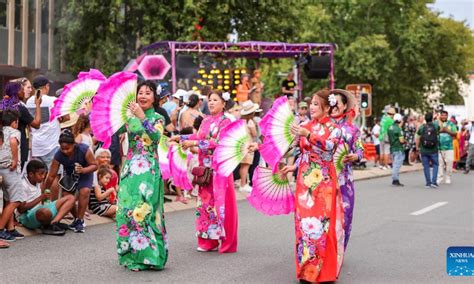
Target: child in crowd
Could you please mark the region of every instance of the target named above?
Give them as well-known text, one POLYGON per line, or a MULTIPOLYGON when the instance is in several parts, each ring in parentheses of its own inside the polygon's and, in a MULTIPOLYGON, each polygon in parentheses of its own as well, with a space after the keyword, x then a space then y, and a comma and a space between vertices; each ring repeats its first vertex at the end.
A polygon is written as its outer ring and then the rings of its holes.
POLYGON ((110 203, 107 198, 112 194, 116 192, 116 188, 105 189, 106 185, 109 184, 112 175, 111 171, 108 167, 102 166, 97 172, 98 185, 94 186, 94 188, 91 192, 89 200, 89 209, 95 214, 105 217, 115 218, 117 206, 110 203))
POLYGON ((80 143, 85 144, 94 152, 93 145, 94 147, 94 142, 92 137, 91 134, 91 128, 89 116, 84 114, 81 114, 78 119, 72 130, 75 138, 76 143, 80 143))
POLYGON ((18 239, 22 239, 25 237, 15 229, 13 217, 14 211, 20 204, 23 200, 23 193, 24 189, 20 179, 20 167, 19 163, 20 153, 20 146, 21 135, 18 129, 19 112, 11 110, 6 110, 1 114, 3 141, 0 141, 0 174, 3 178, 3 182, 2 186, 3 190, 3 194, 5 202, 2 214, 0 218, 0 239, 8 242, 12 242, 18 239))
POLYGON ((29 229, 34 229, 41 228, 43 234, 59 236, 64 235, 68 225, 59 223, 61 219, 70 212, 74 205, 75 199, 73 195, 66 195, 54 201, 49 201, 50 196, 48 192, 41 192, 40 186, 46 177, 47 171, 46 165, 41 160, 30 160, 26 165, 26 172, 22 177, 22 182, 24 186, 24 200, 18 208, 18 212, 20 213, 19 220, 22 225, 29 229))

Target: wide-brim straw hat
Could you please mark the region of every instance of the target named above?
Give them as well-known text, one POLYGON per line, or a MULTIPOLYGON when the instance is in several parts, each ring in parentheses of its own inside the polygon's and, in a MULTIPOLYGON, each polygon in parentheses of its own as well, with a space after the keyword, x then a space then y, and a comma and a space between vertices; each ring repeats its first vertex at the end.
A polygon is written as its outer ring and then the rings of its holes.
POLYGON ((59 124, 61 129, 66 128, 68 128, 74 126, 76 124, 79 117, 79 115, 75 112, 69 114, 69 120, 65 121, 59 124))
POLYGON ((242 105, 242 108, 240 114, 243 115, 247 115, 253 113, 262 111, 259 106, 258 104, 251 102, 253 101, 247 100, 249 101, 245 101, 242 105))
POLYGON ((331 94, 340 94, 344 95, 347 99, 347 111, 354 109, 357 105, 357 100, 352 92, 346 90, 340 89, 333 89, 331 92, 331 94))

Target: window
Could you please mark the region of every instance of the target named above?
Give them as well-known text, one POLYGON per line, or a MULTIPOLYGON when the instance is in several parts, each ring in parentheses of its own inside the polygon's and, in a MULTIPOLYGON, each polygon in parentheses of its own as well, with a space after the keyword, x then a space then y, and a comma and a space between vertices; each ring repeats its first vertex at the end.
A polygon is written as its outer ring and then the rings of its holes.
POLYGON ((0 0, 0 27, 2 27, 6 28, 7 26, 7 0, 0 0))
POLYGON ((15 8, 14 12, 15 18, 14 22, 15 30, 20 31, 21 29, 22 11, 22 1, 20 0, 15 0, 15 8))

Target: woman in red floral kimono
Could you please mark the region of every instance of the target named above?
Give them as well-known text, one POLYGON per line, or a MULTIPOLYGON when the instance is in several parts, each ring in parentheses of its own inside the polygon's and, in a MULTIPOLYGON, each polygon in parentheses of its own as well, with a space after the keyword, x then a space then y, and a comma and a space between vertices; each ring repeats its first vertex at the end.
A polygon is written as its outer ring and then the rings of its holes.
MULTIPOLYGON (((335 103, 335 97, 327 90, 320 90, 313 96, 310 107, 310 111, 312 120, 301 127, 296 125, 292 127, 292 133, 299 136, 302 153, 298 162, 299 166, 296 187, 295 225, 296 239, 296 275, 299 280, 313 282, 335 281, 338 277, 342 263, 344 250, 343 210, 342 201, 337 182, 337 176, 333 161, 333 156, 341 137, 341 131, 330 119, 327 115, 331 104, 335 103)), ((286 166, 281 170, 285 172, 294 171, 297 166, 286 166)))

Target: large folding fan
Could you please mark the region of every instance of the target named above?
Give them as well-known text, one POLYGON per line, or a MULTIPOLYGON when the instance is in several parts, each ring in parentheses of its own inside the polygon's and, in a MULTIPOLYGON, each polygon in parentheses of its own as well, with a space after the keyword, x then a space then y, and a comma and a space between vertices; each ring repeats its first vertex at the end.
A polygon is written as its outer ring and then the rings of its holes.
POLYGON ((86 103, 90 102, 95 95, 101 83, 105 81, 106 77, 98 70, 91 68, 89 72, 80 72, 77 79, 64 86, 63 90, 60 96, 54 101, 54 105, 51 109, 50 118, 50 122, 57 118, 68 114, 76 112, 82 108, 84 108, 86 103))
POLYGON ((97 140, 104 142, 104 148, 109 148, 111 141, 111 136, 119 130, 133 115, 130 110, 130 104, 136 101, 137 83, 137 74, 126 72, 117 72, 100 85, 92 105, 91 120, 91 128, 97 140))
POLYGON ((262 129, 261 132, 264 136, 264 143, 259 147, 260 153, 266 162, 275 170, 278 168, 278 164, 283 156, 284 156, 289 149, 295 139, 295 135, 291 134, 291 127, 295 118, 289 104, 286 96, 282 96, 275 101, 272 107, 264 117, 259 125, 262 129))
POLYGON ((157 151, 160 170, 161 172, 162 178, 166 180, 170 178, 171 177, 170 166, 170 162, 168 156, 168 155, 170 148, 168 144, 166 136, 162 135, 159 142, 157 151))
POLYGON ((266 215, 276 215, 287 214, 293 212, 295 207, 295 197, 293 193, 289 182, 285 175, 279 173, 273 173, 272 169, 264 167, 257 167, 254 172, 252 181, 253 185, 253 189, 251 193, 247 198, 250 204, 258 211, 266 215))
POLYGON ((168 157, 170 164, 170 173, 172 177, 174 185, 179 187, 183 190, 192 190, 193 188, 191 181, 189 179, 187 172, 189 162, 192 157, 192 155, 188 150, 184 150, 180 144, 175 144, 170 146, 169 150, 168 157))
POLYGON ((215 168, 220 175, 229 176, 240 163, 244 157, 248 154, 248 147, 251 139, 247 131, 247 128, 244 120, 237 120, 222 129, 219 138, 219 142, 214 152, 214 164, 215 168))

